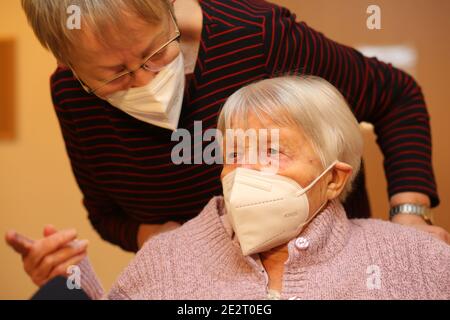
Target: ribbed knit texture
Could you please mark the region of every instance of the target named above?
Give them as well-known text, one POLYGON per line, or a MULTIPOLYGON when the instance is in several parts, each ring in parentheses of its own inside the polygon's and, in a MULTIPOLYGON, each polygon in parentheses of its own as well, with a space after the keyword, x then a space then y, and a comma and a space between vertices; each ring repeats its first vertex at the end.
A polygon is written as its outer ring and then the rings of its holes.
MULTIPOLYGON (((349 220, 342 205, 334 200, 320 213, 300 235, 309 242, 309 247, 301 249, 296 246, 296 238, 288 243, 289 257, 285 265, 281 299, 450 299, 450 246, 423 232, 393 223, 369 219, 349 220), (367 284, 374 266, 379 269, 381 285, 378 289, 367 284)), ((82 287, 92 298, 119 299, 267 299, 266 272, 252 257, 244 257, 240 250, 238 241, 224 218, 223 197, 214 197, 199 215, 176 230, 158 236, 148 241, 117 280, 109 294, 104 294, 88 262, 82 262, 82 287)))
MULTIPOLYGON (((332 41, 299 20, 285 8, 260 0, 200 0, 203 14, 203 29, 194 75, 188 79, 178 128, 189 130, 192 136, 192 146, 202 144, 200 133, 194 138, 194 123, 201 120, 204 131, 216 127, 218 113, 228 97, 243 86, 259 80, 287 73, 308 74, 322 77, 338 88, 348 102, 358 121, 373 123, 384 158, 384 163, 390 196, 399 192, 413 191, 428 194, 433 207, 439 203, 431 161, 431 144, 429 118, 421 90, 412 77, 374 58, 366 58, 356 50, 332 41)), ((171 132, 137 120, 95 96, 86 93, 68 69, 58 68, 51 79, 52 98, 76 180, 83 194, 83 202, 89 214, 90 221, 102 238, 127 250, 137 251, 137 230, 141 223, 162 223, 168 221, 185 221, 195 217, 214 195, 221 195, 220 165, 196 164, 193 154, 190 164, 175 165, 171 158, 171 152, 178 141, 171 141, 171 132)), ((369 208, 363 179, 357 179, 355 191, 348 199, 346 206, 350 217, 369 217, 369 208)))

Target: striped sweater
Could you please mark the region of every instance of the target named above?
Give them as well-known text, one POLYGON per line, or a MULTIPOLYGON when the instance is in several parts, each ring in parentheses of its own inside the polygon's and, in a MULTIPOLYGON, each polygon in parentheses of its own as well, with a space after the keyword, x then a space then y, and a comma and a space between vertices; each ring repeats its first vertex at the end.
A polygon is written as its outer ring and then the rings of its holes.
MULTIPOLYGON (((191 132, 193 141, 201 141, 201 135, 194 135, 194 123, 202 120, 202 131, 214 128, 220 108, 229 96, 239 88, 254 81, 289 72, 316 75, 326 79, 338 88, 347 100, 358 120, 373 123, 384 158, 390 196, 398 192, 413 191, 428 194, 434 207, 439 203, 431 162, 431 146, 429 118, 420 88, 410 76, 374 58, 366 58, 357 51, 328 39, 302 22, 296 22, 296 16, 284 8, 260 0, 200 0, 204 18, 199 53, 193 76, 188 77, 179 126, 191 132)), ((197 215, 212 196, 221 194, 220 165, 196 164, 192 154, 192 164, 175 165, 171 160, 171 151, 178 141, 171 141, 171 132, 137 120, 93 95, 86 94, 69 69, 58 68, 51 78, 52 98, 74 174, 83 195, 83 203, 94 227, 104 239, 131 251, 137 251, 137 230, 141 223, 162 223, 170 220, 186 221, 197 215)), ((349 217, 368 216, 369 211, 363 176, 356 183, 356 191, 345 204, 349 217)), ((209 142, 202 142, 204 148, 209 142)))

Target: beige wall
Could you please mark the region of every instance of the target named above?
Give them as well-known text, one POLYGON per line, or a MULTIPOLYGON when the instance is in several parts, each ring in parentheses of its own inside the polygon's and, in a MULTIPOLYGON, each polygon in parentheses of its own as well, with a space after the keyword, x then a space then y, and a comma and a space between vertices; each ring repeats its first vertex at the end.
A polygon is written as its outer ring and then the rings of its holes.
MULTIPOLYGON (((52 223, 61 228, 76 227, 82 238, 90 239, 90 257, 107 288, 132 256, 100 240, 89 224, 85 211, 81 204, 81 195, 73 178, 49 95, 48 77, 55 67, 55 62, 49 54, 41 48, 27 25, 19 4, 19 0, 0 1, 0 38, 16 37, 17 41, 17 81, 16 86, 17 104, 17 139, 11 142, 0 142, 0 234, 13 227, 32 237, 39 237, 43 224, 52 223)), ((424 90, 432 118, 435 168, 443 204, 436 210, 438 222, 450 231, 450 208, 446 198, 450 190, 450 171, 446 166, 449 162, 447 123, 450 117, 447 105, 450 101, 446 75, 450 74, 450 40, 447 33, 450 29, 450 2, 445 0, 421 1, 416 0, 376 1, 381 7, 383 15, 383 31, 368 31, 365 27, 365 9, 374 1, 348 0, 333 1, 325 0, 282 0, 276 2, 287 6, 298 13, 299 18, 329 37, 348 45, 371 44, 407 44, 417 47, 419 54, 417 77, 424 90)), ((20 259, 0 240, 0 299, 18 298, 27 299, 35 289, 22 270, 20 259)), ((385 217, 388 208, 381 163, 381 156, 373 141, 373 135, 367 134, 367 158, 369 189, 373 207, 380 217, 385 217)))
POLYGON ((118 274, 126 265, 131 256, 100 240, 89 224, 85 211, 81 203, 81 196, 72 174, 55 114, 52 107, 49 90, 49 75, 55 68, 56 64, 51 55, 41 48, 27 24, 21 9, 19 0, 0 1, 0 37, 15 37, 17 41, 17 110, 17 138, 11 142, 0 142, 0 233, 2 238, 0 242, 0 299, 18 298, 27 299, 36 290, 23 271, 20 258, 4 245, 3 234, 7 229, 14 228, 35 238, 40 237, 42 228, 46 224, 51 223, 60 228, 76 227, 79 231, 80 237, 90 239, 89 254, 104 284, 110 285, 118 274))

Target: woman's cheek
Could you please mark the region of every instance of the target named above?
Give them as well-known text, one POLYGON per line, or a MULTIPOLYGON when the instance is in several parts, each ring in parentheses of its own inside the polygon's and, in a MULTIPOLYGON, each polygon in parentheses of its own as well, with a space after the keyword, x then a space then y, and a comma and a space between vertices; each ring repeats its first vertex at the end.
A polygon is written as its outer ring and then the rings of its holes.
POLYGON ((277 167, 279 171, 283 171, 287 169, 292 163, 292 159, 287 156, 288 155, 282 154, 280 154, 276 157, 272 157, 271 164, 272 167, 277 167))

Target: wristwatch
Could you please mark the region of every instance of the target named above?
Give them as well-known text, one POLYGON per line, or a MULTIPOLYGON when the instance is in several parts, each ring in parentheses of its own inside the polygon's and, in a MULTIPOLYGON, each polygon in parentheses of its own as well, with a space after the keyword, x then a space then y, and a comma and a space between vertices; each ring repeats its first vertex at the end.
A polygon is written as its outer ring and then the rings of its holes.
POLYGON ((396 215, 400 213, 404 214, 408 214, 415 215, 422 217, 425 221, 427 223, 431 225, 433 224, 433 219, 431 210, 427 207, 423 205, 414 204, 408 203, 403 204, 397 205, 391 208, 389 213, 391 221, 395 215, 396 215))

